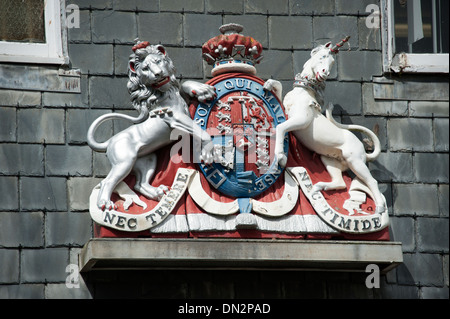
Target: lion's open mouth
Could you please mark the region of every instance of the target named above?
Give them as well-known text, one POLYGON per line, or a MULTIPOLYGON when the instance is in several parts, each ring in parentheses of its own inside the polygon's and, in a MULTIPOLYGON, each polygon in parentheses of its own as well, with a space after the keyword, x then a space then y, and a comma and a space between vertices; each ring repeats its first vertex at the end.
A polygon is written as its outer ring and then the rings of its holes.
POLYGON ((159 88, 166 84, 170 81, 170 77, 165 77, 167 78, 164 78, 157 82, 152 85, 155 88, 159 88))

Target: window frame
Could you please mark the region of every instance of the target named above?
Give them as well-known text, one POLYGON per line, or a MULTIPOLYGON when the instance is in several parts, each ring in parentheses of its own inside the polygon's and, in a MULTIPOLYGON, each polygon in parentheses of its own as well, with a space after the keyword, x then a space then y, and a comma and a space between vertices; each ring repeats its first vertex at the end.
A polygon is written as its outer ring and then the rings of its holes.
POLYGON ((382 30, 381 34, 382 40, 383 64, 383 71, 386 73, 445 73, 449 73, 449 53, 415 53, 395 52, 395 40, 394 17, 393 0, 380 0, 381 10, 381 26, 382 30))
POLYGON ((45 31, 46 43, 31 43, 0 41, 0 62, 30 63, 67 65, 70 62, 67 54, 67 36, 65 28, 65 11, 61 10, 65 8, 65 0, 46 0, 44 9, 45 31))

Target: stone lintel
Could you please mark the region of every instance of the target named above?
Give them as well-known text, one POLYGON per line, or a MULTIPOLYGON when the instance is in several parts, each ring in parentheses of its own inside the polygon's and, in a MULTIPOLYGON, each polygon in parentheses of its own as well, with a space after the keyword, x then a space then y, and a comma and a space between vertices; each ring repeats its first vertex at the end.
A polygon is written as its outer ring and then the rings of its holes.
POLYGON ((378 265, 381 273, 386 273, 403 262, 401 242, 363 241, 303 240, 231 239, 220 238, 198 239, 193 238, 173 239, 162 238, 118 239, 109 239, 92 239, 86 243, 79 256, 79 264, 81 272, 85 272, 105 270, 160 269, 233 269, 329 271, 365 272, 367 265, 372 264, 378 265))

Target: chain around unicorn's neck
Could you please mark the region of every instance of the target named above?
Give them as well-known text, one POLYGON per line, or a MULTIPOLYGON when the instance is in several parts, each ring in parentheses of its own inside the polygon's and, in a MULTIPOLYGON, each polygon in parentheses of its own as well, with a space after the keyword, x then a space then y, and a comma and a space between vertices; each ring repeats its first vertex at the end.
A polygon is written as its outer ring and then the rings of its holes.
POLYGON ((325 88, 325 82, 316 80, 314 77, 312 77, 298 73, 295 77, 293 85, 294 88, 298 87, 303 88, 304 88, 313 92, 316 98, 318 103, 323 106, 323 92, 325 88))

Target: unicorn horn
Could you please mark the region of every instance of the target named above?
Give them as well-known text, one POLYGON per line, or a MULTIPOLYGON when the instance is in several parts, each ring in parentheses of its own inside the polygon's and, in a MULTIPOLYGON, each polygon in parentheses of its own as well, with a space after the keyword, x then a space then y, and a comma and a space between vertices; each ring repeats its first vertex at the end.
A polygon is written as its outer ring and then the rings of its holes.
POLYGON ((330 49, 330 51, 336 54, 339 52, 339 48, 343 46, 344 44, 344 43, 348 42, 348 41, 350 37, 351 36, 347 36, 338 43, 330 49))

